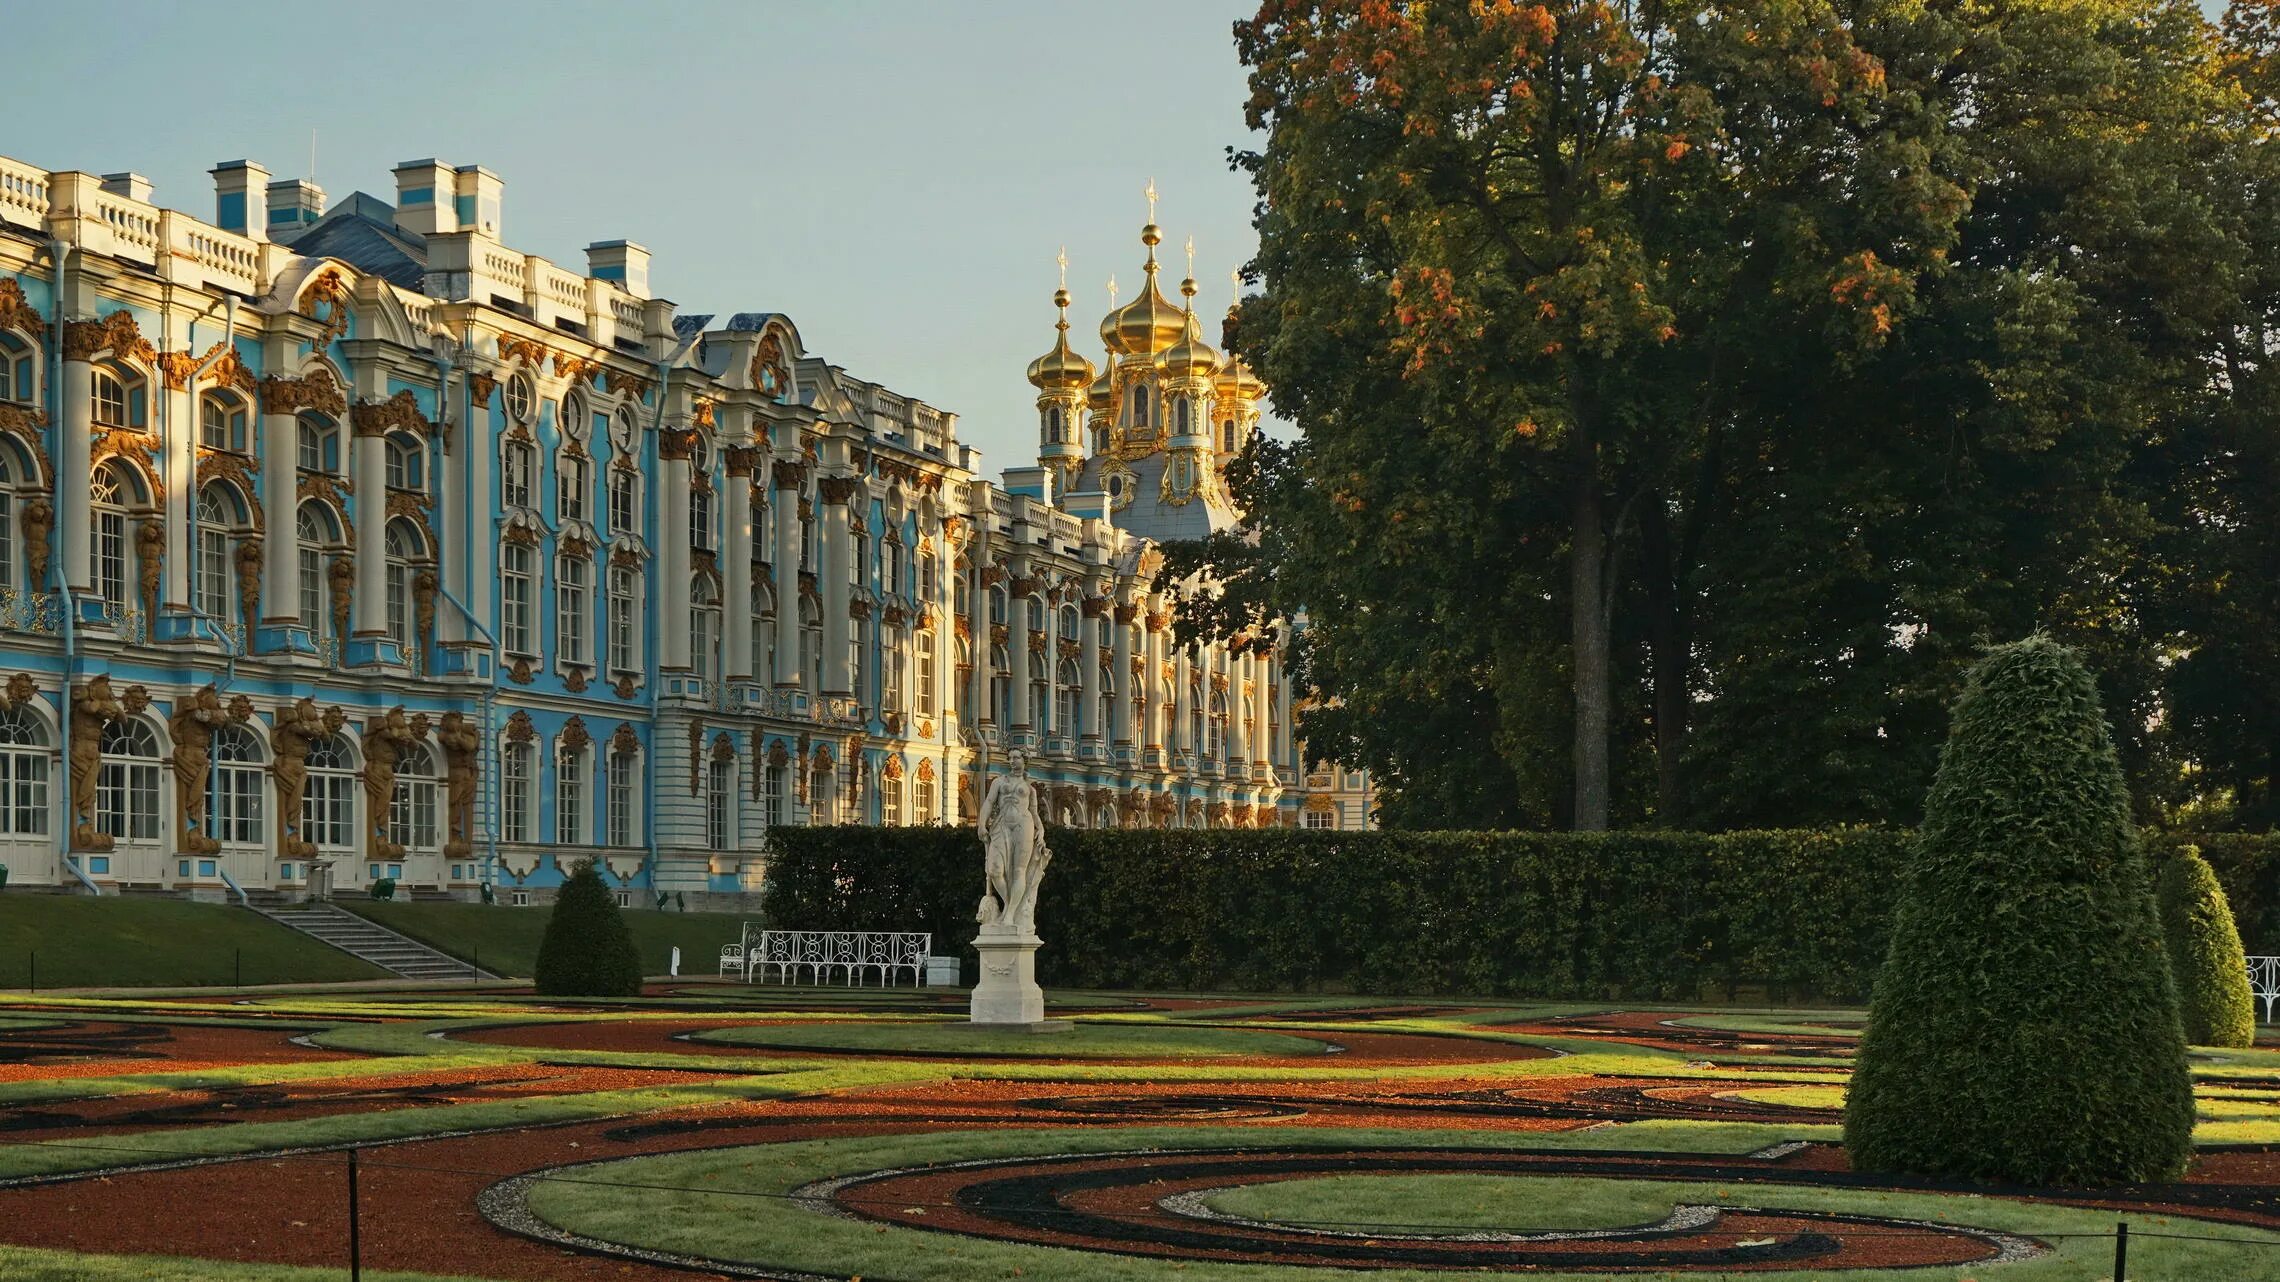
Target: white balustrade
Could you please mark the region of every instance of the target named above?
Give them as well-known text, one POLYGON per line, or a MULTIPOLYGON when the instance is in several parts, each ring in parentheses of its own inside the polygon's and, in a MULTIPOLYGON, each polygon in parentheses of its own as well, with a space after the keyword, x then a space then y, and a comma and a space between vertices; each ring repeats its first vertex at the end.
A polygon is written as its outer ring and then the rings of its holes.
POLYGON ((43 227, 51 206, 48 172, 10 159, 0 158, 0 221, 37 228, 43 227))
POLYGON ((2264 1023, 2273 1023, 2275 1001, 2280 1001, 2280 956, 2248 956, 2246 962, 2252 995, 2264 1005, 2264 1023))
POLYGON ((858 987, 874 976, 881 987, 895 982, 907 971, 913 986, 923 985, 926 961, 931 952, 931 933, 919 932, 832 932, 759 929, 748 923, 743 930, 742 955, 747 983, 767 976, 772 967, 775 982, 820 984, 834 981, 858 987))

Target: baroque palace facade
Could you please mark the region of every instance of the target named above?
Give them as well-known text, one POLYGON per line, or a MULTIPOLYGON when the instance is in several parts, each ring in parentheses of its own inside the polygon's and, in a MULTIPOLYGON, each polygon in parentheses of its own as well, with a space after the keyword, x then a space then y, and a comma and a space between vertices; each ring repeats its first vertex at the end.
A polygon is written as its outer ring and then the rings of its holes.
POLYGON ((648 289, 648 251, 626 240, 592 244, 578 273, 500 241, 501 179, 480 166, 399 165, 394 205, 359 193, 328 212, 321 190, 239 161, 217 167, 213 222, 157 207, 140 176, 50 172, 0 158, 0 857, 18 885, 307 895, 393 878, 414 891, 544 898, 576 857, 593 856, 627 897, 680 892, 685 902, 751 893, 763 878, 767 830, 779 824, 968 822, 990 775, 1020 751, 1057 821, 1083 825, 1256 826, 1359 821, 1330 791, 1306 794, 1275 634, 1198 647, 1175 645, 1155 546, 1231 520, 1218 468, 1258 424, 1260 386, 1205 345, 1192 313, 1160 295, 1151 223, 1142 296, 1102 322, 1109 358, 1097 369, 1060 339, 1028 372, 1039 391, 1041 458, 992 484, 947 414, 811 357, 783 315, 686 316, 648 289))

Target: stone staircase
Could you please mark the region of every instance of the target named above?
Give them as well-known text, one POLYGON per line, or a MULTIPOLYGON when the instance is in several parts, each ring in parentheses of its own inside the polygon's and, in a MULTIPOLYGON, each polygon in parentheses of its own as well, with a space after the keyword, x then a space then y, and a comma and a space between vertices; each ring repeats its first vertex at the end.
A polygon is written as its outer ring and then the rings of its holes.
POLYGON ((487 972, 477 972, 472 966, 326 902, 255 906, 253 911, 409 980, 466 981, 472 978, 496 978, 487 972))

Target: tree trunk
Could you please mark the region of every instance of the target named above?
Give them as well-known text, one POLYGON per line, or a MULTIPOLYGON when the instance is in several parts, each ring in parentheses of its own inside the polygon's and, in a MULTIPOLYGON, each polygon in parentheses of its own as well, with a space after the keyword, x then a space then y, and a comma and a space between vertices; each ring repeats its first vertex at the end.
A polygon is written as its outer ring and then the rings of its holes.
POLYGON ((1577 451, 1579 465, 1571 499, 1571 637, 1574 701, 1574 827, 1576 831, 1603 832, 1609 827, 1610 795, 1609 766, 1610 679, 1609 632, 1606 604, 1606 533, 1595 446, 1584 442, 1577 451))
POLYGON ((1690 638, 1681 598, 1669 523, 1659 496, 1652 496, 1640 505, 1641 573, 1646 591, 1653 688, 1653 720, 1657 773, 1657 823, 1668 828, 1680 822, 1684 809, 1679 769, 1690 709, 1687 682, 1690 666, 1690 638))

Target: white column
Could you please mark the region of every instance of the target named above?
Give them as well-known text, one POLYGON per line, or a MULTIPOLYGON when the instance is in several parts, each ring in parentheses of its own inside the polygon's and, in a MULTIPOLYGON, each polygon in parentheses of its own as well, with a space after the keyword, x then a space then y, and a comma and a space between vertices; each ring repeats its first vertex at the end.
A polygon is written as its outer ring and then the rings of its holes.
POLYGON ((1010 690, 1010 717, 1012 724, 1006 731, 1015 734, 1035 731, 1039 718, 1030 706, 1031 659, 1029 646, 1030 618, 1028 596, 1022 589, 1032 586, 1026 578, 1015 578, 1009 586, 1008 621, 1008 666, 1010 690))
POLYGON ((1228 675, 1228 697, 1229 717, 1226 742, 1223 746, 1223 757, 1229 778, 1248 780, 1251 736, 1242 688, 1249 669, 1248 658, 1231 658, 1223 646, 1219 652, 1221 669, 1228 675))
POLYGON ((1189 647, 1180 647, 1174 659, 1174 717, 1172 742, 1165 746, 1174 753, 1186 753, 1192 756, 1200 747, 1192 741, 1193 712, 1190 690, 1191 664, 1189 647))
POLYGON ((690 504, 693 480, 686 444, 669 431, 660 448, 660 493, 656 564, 661 581, 655 594, 661 669, 688 671, 692 668, 690 504))
POLYGON ((264 606, 261 623, 271 627, 297 626, 299 614, 299 550, 297 534, 298 416, 289 409, 271 413, 267 407, 271 389, 264 386, 262 424, 263 449, 262 494, 266 532, 263 569, 264 606))
MULTIPOLYGON (((66 359, 63 363, 62 401, 65 422, 58 430, 62 507, 54 516, 61 532, 63 578, 72 594, 86 594, 92 591, 90 492, 92 480, 93 370, 90 361, 66 359)), ((64 608, 74 608, 67 599, 64 608)))
POLYGON ((799 635, 800 601, 799 568, 801 531, 799 517, 800 489, 804 476, 804 466, 796 461, 775 461, 771 466, 771 480, 774 488, 771 509, 775 526, 773 570, 776 598, 776 634, 774 684, 779 687, 797 687, 804 679, 799 662, 799 635))
POLYGON ((974 725, 994 722, 995 713, 990 700, 991 681, 994 674, 991 665, 992 636, 988 605, 988 591, 981 583, 981 567, 986 561, 988 553, 986 538, 976 537, 972 544, 974 551, 968 570, 970 577, 968 630, 972 660, 970 671, 965 676, 967 683, 968 705, 974 725))
MULTIPOLYGON (((1148 709, 1145 723, 1140 727, 1139 740, 1144 746, 1157 748, 1161 754, 1168 754, 1172 745, 1169 737, 1162 734, 1163 705, 1161 701, 1161 673, 1165 664, 1169 662, 1167 637, 1150 625, 1151 607, 1150 598, 1144 596, 1138 603, 1145 663, 1140 678, 1148 698, 1148 709)), ((1168 755, 1159 759, 1159 766, 1168 766, 1168 755)))
MULTIPOLYGON (((190 565, 191 519, 195 509, 195 467, 199 436, 195 378, 185 378, 182 390, 166 389, 157 393, 165 398, 166 434, 162 440, 161 458, 166 489, 164 512, 166 541, 161 600, 162 611, 181 612, 191 605, 190 565)), ((151 620, 152 636, 159 636, 159 620, 151 620)), ((217 622, 226 626, 230 621, 227 613, 217 622)), ((162 377, 158 386, 166 387, 162 377)))
POLYGON ((849 610, 852 584, 852 532, 849 526, 849 504, 860 482, 851 477, 829 477, 819 480, 819 574, 822 608, 823 694, 844 697, 853 693, 849 610))
POLYGON ((386 636, 385 587, 385 539, 386 519, 385 444, 381 428, 367 429, 358 424, 353 434, 353 478, 359 502, 359 518, 356 529, 356 596, 353 606, 353 636, 370 643, 386 636))
POLYGON ((1277 683, 1277 720, 1279 724, 1274 752, 1276 758, 1273 764, 1292 770, 1295 776, 1303 773, 1303 765, 1296 759, 1294 713, 1294 694, 1287 672, 1282 669, 1282 660, 1288 649, 1288 633, 1285 629, 1279 637, 1274 659, 1279 675, 1277 683))
POLYGON ((1106 742, 1110 728, 1099 723, 1101 650, 1099 644, 1099 634, 1104 621, 1110 620, 1113 598, 1087 598, 1080 617, 1080 647, 1079 664, 1081 685, 1079 722, 1084 728, 1083 741, 1098 745, 1106 742))
POLYGON ((730 449, 726 455, 727 552, 724 582, 723 674, 730 679, 748 679, 757 675, 752 670, 752 580, 754 532, 751 527, 751 507, 753 456, 750 449, 730 449))
POLYGON ((1131 624, 1125 613, 1133 607, 1123 599, 1125 592, 1121 585, 1111 595, 1108 608, 1111 627, 1110 696, 1110 724, 1102 731, 1110 744, 1126 744, 1134 741, 1131 719, 1132 665, 1131 624))

